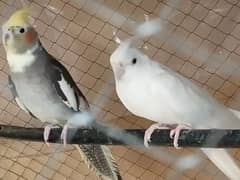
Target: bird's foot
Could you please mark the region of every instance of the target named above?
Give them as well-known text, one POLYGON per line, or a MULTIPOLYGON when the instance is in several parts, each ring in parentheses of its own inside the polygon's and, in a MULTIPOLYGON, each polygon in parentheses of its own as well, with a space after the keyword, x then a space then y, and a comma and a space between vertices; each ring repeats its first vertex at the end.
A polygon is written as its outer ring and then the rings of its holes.
POLYGON ((64 146, 65 147, 67 143, 67 134, 68 128, 68 124, 65 124, 63 127, 61 134, 61 137, 60 137, 63 142, 64 146))
POLYGON ((51 125, 48 125, 44 127, 44 131, 43 135, 44 141, 48 147, 49 146, 50 146, 48 142, 49 137, 51 130, 51 129, 56 128, 60 128, 58 126, 50 124, 51 125))
POLYGON ((151 136, 154 131, 154 130, 159 129, 170 129, 171 127, 172 126, 168 124, 158 123, 154 123, 156 124, 152 124, 145 132, 144 139, 144 146, 148 148, 149 148, 149 142, 151 142, 151 136))
POLYGON ((176 149, 180 149, 179 144, 178 146, 178 141, 180 134, 181 130, 184 129, 190 129, 192 128, 191 125, 187 124, 180 124, 178 125, 177 126, 177 127, 171 130, 170 133, 170 138, 174 139, 173 140, 173 144, 176 149))

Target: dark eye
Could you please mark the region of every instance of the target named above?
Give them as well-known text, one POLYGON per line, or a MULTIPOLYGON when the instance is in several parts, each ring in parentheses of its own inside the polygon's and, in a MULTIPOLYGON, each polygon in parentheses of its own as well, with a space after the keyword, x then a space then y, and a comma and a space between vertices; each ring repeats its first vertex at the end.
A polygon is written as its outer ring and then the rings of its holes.
POLYGON ((25 31, 25 29, 24 28, 20 28, 19 32, 22 33, 26 32, 25 31))
POLYGON ((132 60, 132 64, 136 64, 137 60, 138 59, 134 58, 132 60))

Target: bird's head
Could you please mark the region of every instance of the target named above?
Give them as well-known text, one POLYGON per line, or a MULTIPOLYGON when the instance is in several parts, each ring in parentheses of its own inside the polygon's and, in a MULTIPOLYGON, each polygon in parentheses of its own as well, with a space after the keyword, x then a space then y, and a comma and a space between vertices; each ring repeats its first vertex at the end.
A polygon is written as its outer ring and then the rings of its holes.
POLYGON ((120 79, 127 69, 131 69, 137 67, 138 67, 144 64, 146 59, 146 55, 145 55, 138 50, 137 48, 133 47, 133 42, 134 40, 130 38, 124 41, 121 41, 120 44, 110 57, 110 63, 113 69, 114 74, 117 79, 120 79))
POLYGON ((32 49, 37 42, 38 40, 38 35, 34 28, 30 25, 29 20, 29 8, 24 8, 17 11, 13 14, 11 16, 8 20, 8 21, 3 24, 2 29, 2 39, 4 47, 7 53, 22 54, 26 52, 28 50, 32 49))

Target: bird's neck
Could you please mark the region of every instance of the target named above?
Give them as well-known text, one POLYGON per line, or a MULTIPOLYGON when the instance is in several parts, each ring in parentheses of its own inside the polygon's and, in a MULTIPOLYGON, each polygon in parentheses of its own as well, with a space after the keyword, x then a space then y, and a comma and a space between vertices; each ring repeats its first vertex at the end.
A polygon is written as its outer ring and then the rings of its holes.
POLYGON ((40 47, 40 44, 38 42, 33 45, 31 49, 28 50, 24 53, 19 53, 7 52, 7 59, 10 69, 11 72, 18 73, 24 72, 26 69, 28 67, 33 64, 36 59, 35 51, 40 47))

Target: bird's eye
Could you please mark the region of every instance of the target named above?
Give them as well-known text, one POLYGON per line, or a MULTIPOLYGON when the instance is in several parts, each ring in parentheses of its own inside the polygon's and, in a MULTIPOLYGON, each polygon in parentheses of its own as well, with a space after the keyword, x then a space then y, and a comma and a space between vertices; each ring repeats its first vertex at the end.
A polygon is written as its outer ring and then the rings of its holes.
POLYGON ((134 58, 132 60, 132 64, 136 64, 137 60, 138 59, 134 58))
POLYGON ((19 32, 22 33, 26 32, 25 31, 25 29, 24 28, 20 28, 19 32))

